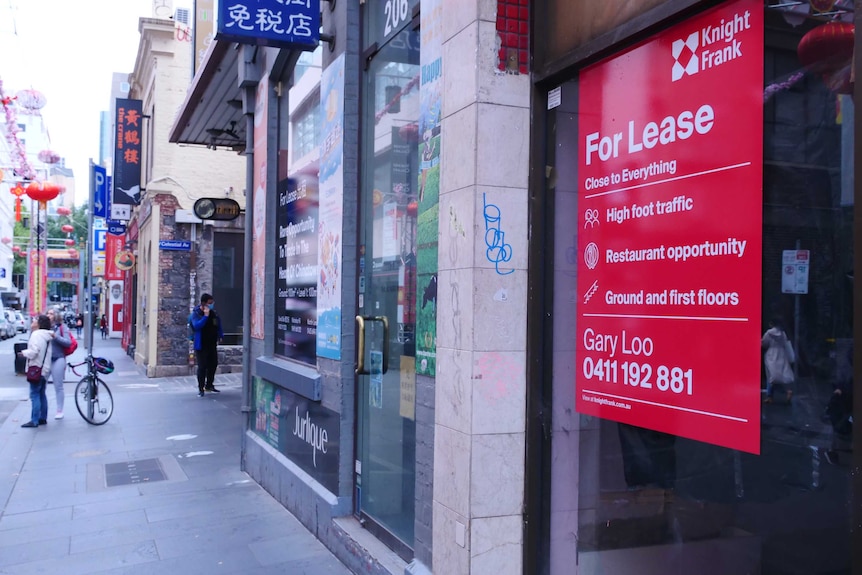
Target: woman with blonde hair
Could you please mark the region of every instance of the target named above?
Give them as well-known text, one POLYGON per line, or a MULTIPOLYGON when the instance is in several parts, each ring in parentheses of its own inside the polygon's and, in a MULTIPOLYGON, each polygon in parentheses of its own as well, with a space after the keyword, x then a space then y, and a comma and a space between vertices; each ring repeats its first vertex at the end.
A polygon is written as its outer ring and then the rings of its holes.
POLYGON ((65 396, 64 381, 66 368, 65 351, 71 344, 71 332, 63 320, 62 314, 58 307, 48 311, 48 316, 51 321, 54 336, 50 352, 50 372, 56 395, 56 410, 55 419, 63 419, 64 400, 65 396))

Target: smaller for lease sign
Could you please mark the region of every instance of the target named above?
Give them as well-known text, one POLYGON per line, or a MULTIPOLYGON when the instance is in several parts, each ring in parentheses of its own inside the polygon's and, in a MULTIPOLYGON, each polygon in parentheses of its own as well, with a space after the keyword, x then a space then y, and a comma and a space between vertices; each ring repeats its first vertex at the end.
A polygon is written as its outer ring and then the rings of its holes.
POLYGON ((581 72, 579 89, 578 316, 576 355, 576 409, 583 413, 758 454, 760 447, 760 324, 761 310, 763 3, 759 0, 738 0, 721 4, 581 72))

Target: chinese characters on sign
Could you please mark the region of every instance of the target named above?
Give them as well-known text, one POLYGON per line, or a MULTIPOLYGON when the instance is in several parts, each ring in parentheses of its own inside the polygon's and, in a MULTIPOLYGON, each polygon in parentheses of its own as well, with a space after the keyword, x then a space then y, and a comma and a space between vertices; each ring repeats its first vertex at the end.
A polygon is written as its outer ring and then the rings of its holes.
POLYGON ((313 50, 319 42, 320 14, 320 0, 226 0, 219 3, 216 39, 224 39, 242 43, 313 50))
POLYGON ((111 205, 136 205, 140 203, 141 193, 140 184, 141 174, 142 126, 143 120, 141 100, 117 99, 116 104, 114 169, 112 182, 113 186, 111 205))
POLYGON ((762 243, 763 3, 758 0, 738 0, 720 5, 580 72, 578 187, 578 296, 576 358, 576 404, 577 412, 753 453, 760 451, 760 344, 762 243))

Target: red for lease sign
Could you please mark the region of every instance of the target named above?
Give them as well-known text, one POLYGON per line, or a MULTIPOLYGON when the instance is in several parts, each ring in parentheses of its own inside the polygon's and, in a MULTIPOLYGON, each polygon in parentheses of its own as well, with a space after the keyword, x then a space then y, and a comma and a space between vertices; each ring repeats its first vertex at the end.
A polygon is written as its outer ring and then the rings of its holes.
POLYGON ((762 221, 763 4, 760 0, 738 0, 720 5, 580 72, 579 88, 578 276, 576 408, 579 412, 754 453, 760 450, 760 344, 762 221))

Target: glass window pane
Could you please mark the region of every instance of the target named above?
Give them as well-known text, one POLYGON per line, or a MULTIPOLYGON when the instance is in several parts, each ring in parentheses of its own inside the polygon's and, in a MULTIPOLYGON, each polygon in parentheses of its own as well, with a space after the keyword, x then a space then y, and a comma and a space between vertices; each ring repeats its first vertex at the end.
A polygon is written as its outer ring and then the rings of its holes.
MULTIPOLYGON (((801 65, 799 44, 803 36, 826 24, 823 19, 796 16, 780 9, 766 9, 763 151, 762 291, 760 359, 760 455, 755 455, 575 412, 576 331, 575 292, 577 254, 566 249, 573 245, 571 221, 578 218, 578 153, 578 82, 563 85, 563 103, 553 111, 549 165, 554 166, 553 195, 555 234, 553 341, 553 412, 550 485, 549 574, 570 574, 573 563, 586 575, 682 573, 715 574, 744 573, 825 575, 850 572, 851 544, 852 367, 853 333, 853 104, 849 82, 850 60, 814 69, 801 65), (788 288, 787 256, 801 251, 808 252, 806 294, 788 288), (794 359, 791 383, 782 384, 772 374, 773 340, 782 342, 781 353, 794 359), (789 341, 794 353, 785 352, 783 337, 789 341)), ((735 361, 723 352, 723 341, 710 341, 716 362, 735 361)))

